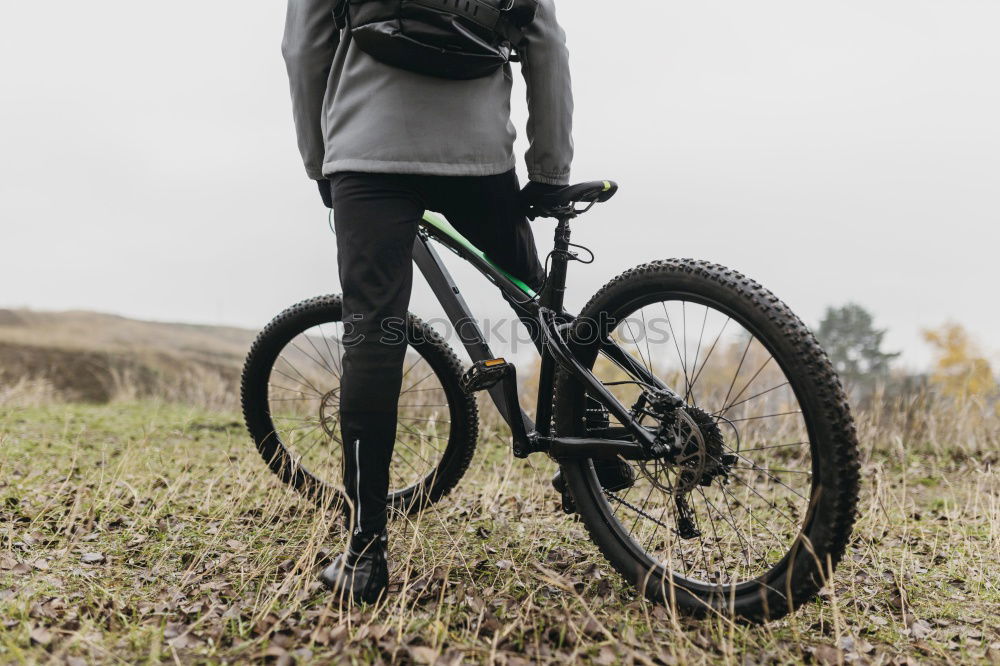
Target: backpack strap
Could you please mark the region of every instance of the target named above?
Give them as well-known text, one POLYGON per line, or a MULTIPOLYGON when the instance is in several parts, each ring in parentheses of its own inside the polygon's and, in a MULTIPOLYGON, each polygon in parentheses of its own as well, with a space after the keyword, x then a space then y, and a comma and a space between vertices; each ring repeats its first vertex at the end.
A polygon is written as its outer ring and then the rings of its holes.
POLYGON ((519 29, 523 29, 534 20, 538 9, 538 0, 510 0, 509 5, 504 10, 508 19, 513 25, 519 29))
POLYGON ((333 13, 336 25, 339 31, 346 28, 348 24, 349 8, 350 0, 338 0, 335 5, 333 13))

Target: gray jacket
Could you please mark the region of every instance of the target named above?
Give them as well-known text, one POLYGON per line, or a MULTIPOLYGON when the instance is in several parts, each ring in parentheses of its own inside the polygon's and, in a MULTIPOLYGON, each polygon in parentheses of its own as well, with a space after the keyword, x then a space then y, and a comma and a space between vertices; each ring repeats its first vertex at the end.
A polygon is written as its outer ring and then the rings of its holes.
MULTIPOLYGON (((513 148, 516 133, 509 116, 513 76, 509 65, 490 77, 467 81, 454 81, 425 76, 382 64, 355 47, 349 33, 337 31, 333 14, 334 0, 289 0, 282 51, 288 70, 299 147, 309 176, 316 180, 340 171, 437 175, 494 175, 515 168, 513 148)), ((565 34, 556 19, 554 0, 539 0, 539 10, 522 46, 522 70, 527 86, 529 118, 526 132, 531 145, 525 156, 530 180, 559 185, 568 183, 573 152, 572 129, 573 102, 565 34)))

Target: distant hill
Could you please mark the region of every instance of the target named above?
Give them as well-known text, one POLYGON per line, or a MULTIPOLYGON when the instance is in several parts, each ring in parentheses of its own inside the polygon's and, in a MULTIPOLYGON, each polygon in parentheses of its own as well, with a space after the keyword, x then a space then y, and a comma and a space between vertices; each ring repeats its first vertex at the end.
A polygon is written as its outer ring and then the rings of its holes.
POLYGON ((94 402, 107 402, 117 398, 161 398, 218 406, 236 406, 240 365, 257 331, 236 328, 141 321, 113 315, 80 311, 58 312, 0 309, 0 396, 30 387, 52 399, 94 402))

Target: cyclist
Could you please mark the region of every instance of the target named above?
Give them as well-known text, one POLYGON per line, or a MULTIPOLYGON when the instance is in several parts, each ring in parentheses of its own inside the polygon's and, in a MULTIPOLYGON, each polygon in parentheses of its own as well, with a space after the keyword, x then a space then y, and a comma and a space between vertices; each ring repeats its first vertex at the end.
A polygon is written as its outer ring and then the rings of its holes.
POLYGON ((487 77, 456 81, 415 73, 380 62, 360 48, 348 29, 338 29, 334 0, 289 0, 282 52, 287 65, 299 148, 309 177, 317 182, 323 202, 334 214, 346 330, 341 389, 341 432, 345 455, 344 483, 351 506, 345 516, 351 535, 347 549, 320 577, 338 596, 373 602, 389 583, 386 556, 386 502, 406 344, 386 332, 385 323, 405 318, 412 285, 411 249, 425 208, 443 213, 458 230, 508 272, 537 288, 545 276, 524 211, 524 201, 568 184, 573 151, 572 128, 573 100, 565 35, 556 18, 554 0, 539 0, 534 20, 524 29, 524 40, 518 47, 527 88, 529 149, 526 158, 530 182, 521 192, 515 172, 514 129, 510 115, 512 72, 508 64, 487 77))

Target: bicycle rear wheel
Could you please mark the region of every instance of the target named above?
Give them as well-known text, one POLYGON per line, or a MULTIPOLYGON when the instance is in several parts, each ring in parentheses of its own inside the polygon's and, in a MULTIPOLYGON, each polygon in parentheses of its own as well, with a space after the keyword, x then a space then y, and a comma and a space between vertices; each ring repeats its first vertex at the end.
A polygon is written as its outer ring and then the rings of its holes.
MULTIPOLYGON (((345 499, 343 488, 343 453, 339 421, 339 395, 343 350, 342 302, 340 296, 324 296, 302 302, 281 313, 261 332, 248 355, 242 378, 242 404, 247 427, 263 459, 279 478, 322 506, 340 506, 345 499)), ((407 321, 408 347, 399 406, 397 436, 390 471, 390 508, 411 514, 439 500, 456 486, 472 460, 478 436, 478 414, 475 400, 460 389, 461 363, 446 342, 432 329, 411 314, 407 321)))
MULTIPOLYGON (((807 328, 772 293, 736 272, 707 262, 672 260, 648 264, 624 273, 604 287, 584 309, 569 335, 578 356, 644 425, 672 443, 681 453, 668 460, 631 461, 636 482, 614 493, 601 487, 591 460, 561 460, 561 468, 578 510, 592 537, 613 566, 652 600, 668 603, 689 614, 725 613, 757 622, 780 617, 811 598, 824 583, 843 553, 853 526, 859 481, 856 434, 843 390, 827 358, 807 328), (612 339, 648 373, 685 398, 682 409, 655 408, 644 395, 651 396, 649 377, 610 361, 599 341, 612 339)), ((563 371, 558 378, 554 419, 560 435, 585 437, 594 419, 584 387, 563 371)), ((602 436, 626 436, 624 427, 613 418, 602 436)))

